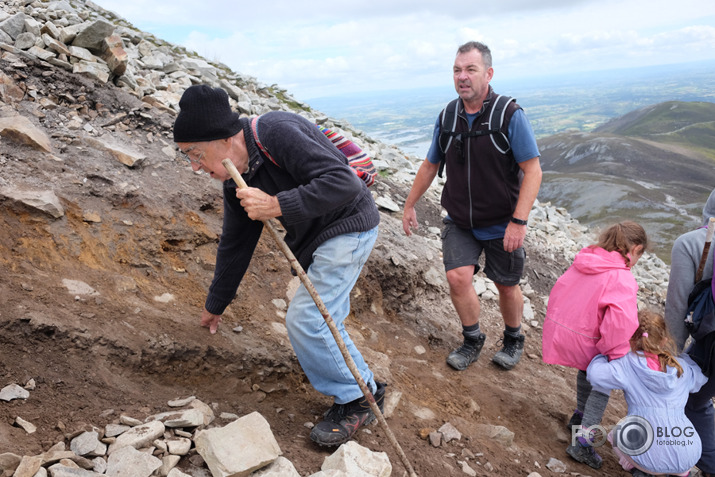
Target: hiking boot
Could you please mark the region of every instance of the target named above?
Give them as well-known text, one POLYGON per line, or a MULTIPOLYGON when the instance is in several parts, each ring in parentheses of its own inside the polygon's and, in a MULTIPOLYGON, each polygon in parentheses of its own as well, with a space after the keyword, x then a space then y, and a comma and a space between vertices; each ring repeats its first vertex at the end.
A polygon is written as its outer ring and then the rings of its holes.
POLYGON ((525 336, 522 334, 515 338, 504 332, 503 343, 503 348, 493 356, 492 361, 496 364, 507 370, 512 369, 519 361, 523 353, 525 336))
POLYGON ((566 450, 567 454, 577 461, 585 464, 595 469, 599 469, 602 464, 602 458, 597 454, 595 450, 583 437, 579 437, 575 445, 570 445, 566 450))
POLYGON ((572 432, 574 426, 579 427, 581 426, 581 424, 583 416, 583 412, 577 409, 576 409, 570 419, 567 426, 567 431, 572 432))
POLYGON ((458 348, 449 354, 446 361, 451 367, 459 371, 465 370, 469 365, 478 359, 485 341, 486 337, 485 333, 480 333, 480 337, 475 340, 465 338, 464 343, 458 348))
MULTIPOLYGON (((334 404, 325 415, 324 419, 313 428, 310 435, 311 440, 322 446, 338 446, 350 440, 361 426, 367 425, 376 419, 367 398, 364 396, 345 404, 334 404)), ((372 394, 381 412, 383 411, 386 384, 376 382, 377 390, 372 394)))

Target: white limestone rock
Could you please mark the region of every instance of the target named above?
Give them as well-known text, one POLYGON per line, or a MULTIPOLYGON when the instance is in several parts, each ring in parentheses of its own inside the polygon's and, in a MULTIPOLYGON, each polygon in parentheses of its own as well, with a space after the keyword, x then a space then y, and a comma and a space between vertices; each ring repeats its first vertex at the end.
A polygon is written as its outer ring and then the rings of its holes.
POLYGON ((167 405, 173 408, 186 406, 196 399, 196 397, 194 396, 188 396, 190 397, 176 399, 174 400, 168 401, 167 405))
POLYGON ((105 455, 107 448, 106 444, 100 442, 98 433, 95 431, 86 431, 74 438, 70 443, 70 449, 76 454, 80 456, 89 456, 91 457, 105 455))
POLYGON ((167 475, 167 477, 193 477, 189 475, 180 471, 179 469, 173 468, 167 475))
POLYGON ((167 428, 179 428, 196 427, 204 425, 204 415, 199 409, 189 409, 185 410, 181 410, 166 412, 155 415, 150 418, 163 422, 167 428))
POLYGON ((110 455, 107 461, 106 477, 148 477, 152 475, 155 470, 159 469, 163 465, 161 460, 149 454, 139 451, 132 447, 128 446, 117 450, 110 455))
POLYGON ((443 436, 443 442, 447 443, 453 440, 457 440, 457 441, 461 440, 462 435, 451 423, 447 422, 441 426, 438 430, 443 436))
POLYGON ((555 473, 565 473, 568 469, 565 463, 555 458, 550 458, 546 466, 550 470, 555 473))
POLYGON ((22 418, 18 416, 15 420, 15 424, 23 429, 29 434, 35 433, 37 429, 36 426, 22 418))
POLYGON ((173 455, 182 456, 188 454, 191 447, 191 440, 187 438, 180 438, 178 439, 171 439, 166 441, 167 448, 169 453, 173 455))
POLYGON ((282 453, 278 444, 270 429, 270 425, 260 413, 253 412, 221 428, 214 428, 200 431, 195 438, 196 450, 206 463, 214 477, 242 477, 269 464, 279 457, 282 453))
POLYGON ((321 467, 322 471, 334 470, 343 471, 347 475, 354 477, 389 477, 392 471, 392 467, 386 453, 382 452, 374 452, 360 445, 354 441, 350 441, 340 446, 332 455, 326 457, 321 467))
POLYGON ((146 159, 146 155, 141 152, 130 147, 131 142, 127 139, 126 143, 120 144, 117 138, 113 138, 107 135, 97 138, 89 137, 85 140, 95 147, 104 150, 113 156, 119 162, 130 168, 139 167, 146 159))
POLYGON ((295 468, 292 462, 281 456, 280 456, 266 467, 251 474, 251 477, 301 477, 295 468))
POLYGON ((112 423, 107 425, 104 432, 105 437, 115 437, 125 432, 131 428, 130 426, 120 424, 116 424, 112 423))
POLYGON ((108 449, 107 454, 111 456, 112 453, 124 447, 142 448, 150 444, 156 439, 163 436, 166 428, 162 422, 158 421, 152 421, 142 425, 134 427, 127 431, 117 437, 115 442, 110 445, 108 449))
POLYGON ((72 467, 57 463, 51 466, 48 469, 51 477, 106 477, 106 475, 102 474, 96 472, 75 467, 72 467))
POLYGON ((506 447, 509 447, 513 444, 514 434, 515 433, 503 426, 482 424, 477 425, 477 430, 480 436, 487 437, 491 440, 497 441, 506 447))
POLYGON ((399 212, 401 209, 399 205, 393 199, 388 196, 379 196, 374 200, 377 206, 392 212, 399 212))
POLYGON ((100 294, 96 290, 86 283, 82 281, 78 280, 66 279, 62 279, 62 285, 67 288, 70 294, 75 295, 84 295, 95 296, 100 294))
POLYGON ((4 187, 0 189, 0 196, 7 198, 14 202, 20 203, 30 208, 44 213, 56 219, 64 216, 64 210, 58 198, 52 190, 40 190, 12 187, 4 187))
POLYGON ((30 394, 27 390, 16 384, 11 384, 6 386, 0 390, 0 400, 5 401, 10 401, 16 399, 27 399, 30 394))
POLYGON ((155 472, 160 476, 167 476, 171 471, 173 469, 177 466, 181 458, 180 456, 176 455, 165 455, 161 460, 162 464, 160 468, 155 472))

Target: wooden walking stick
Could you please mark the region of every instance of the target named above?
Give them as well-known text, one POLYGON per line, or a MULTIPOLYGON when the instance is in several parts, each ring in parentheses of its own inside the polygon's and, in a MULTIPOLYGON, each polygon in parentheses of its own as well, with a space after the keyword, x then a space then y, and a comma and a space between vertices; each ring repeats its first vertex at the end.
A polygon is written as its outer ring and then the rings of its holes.
POLYGON ((715 232, 715 217, 710 217, 708 223, 705 243, 703 249, 700 261, 696 274, 695 279, 695 283, 698 283, 702 278, 704 269, 708 256, 713 237, 713 233, 715 232))
MULTIPOLYGON (((411 477, 417 477, 408 460, 387 423, 375 400, 373 395, 362 378, 352 357, 349 353, 333 319, 309 278, 291 250, 280 235, 277 229, 271 220, 263 220, 264 225, 266 226, 281 250, 288 260, 317 306, 332 334, 344 358, 347 365, 367 400, 371 408, 411 477)), ((240 189, 248 187, 233 163, 228 159, 223 159, 222 163, 240 189)))

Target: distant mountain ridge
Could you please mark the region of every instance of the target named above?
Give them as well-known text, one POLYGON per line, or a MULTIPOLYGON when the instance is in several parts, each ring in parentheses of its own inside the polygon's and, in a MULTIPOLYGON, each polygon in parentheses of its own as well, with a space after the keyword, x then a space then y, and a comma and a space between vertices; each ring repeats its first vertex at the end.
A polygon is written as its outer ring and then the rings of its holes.
POLYGON ((715 103, 707 102, 691 102, 670 101, 638 109, 620 117, 612 120, 595 129, 595 133, 609 133, 626 136, 637 137, 654 141, 659 143, 683 146, 694 151, 703 153, 709 158, 715 160, 715 103))
MULTIPOLYGON (((715 61, 681 63, 676 70, 670 65, 660 65, 567 75, 556 75, 507 79, 501 76, 497 66, 492 85, 496 92, 513 96, 524 109, 538 139, 568 131, 590 132, 609 121, 638 109, 668 101, 705 102, 715 101, 715 61)), ((338 95, 310 100, 311 106, 335 118, 343 118, 372 137, 397 146, 407 153, 424 158, 431 143, 433 128, 438 113, 456 95, 449 79, 449 71, 440 87, 357 93, 342 92, 338 95)))
POLYGON ((560 133, 539 140, 542 166, 546 174, 538 197, 542 201, 550 201, 565 207, 580 221, 591 226, 600 226, 627 218, 642 222, 654 240, 656 253, 667 262, 672 241, 681 233, 700 224, 702 206, 715 184, 715 103, 669 101, 635 110, 608 122, 589 133, 579 132, 560 133))

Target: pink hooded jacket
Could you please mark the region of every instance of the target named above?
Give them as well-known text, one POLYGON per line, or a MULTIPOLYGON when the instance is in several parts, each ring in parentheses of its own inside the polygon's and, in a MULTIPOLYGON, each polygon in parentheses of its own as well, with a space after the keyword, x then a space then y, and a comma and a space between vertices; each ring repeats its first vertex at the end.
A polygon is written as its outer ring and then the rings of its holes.
POLYGON ((599 247, 585 247, 577 254, 572 265, 556 282, 550 293, 542 336, 543 362, 573 367, 585 371, 593 358, 601 353, 611 360, 622 357, 630 351, 629 340, 638 327, 637 293, 638 285, 630 270, 619 252, 609 252, 599 247))

